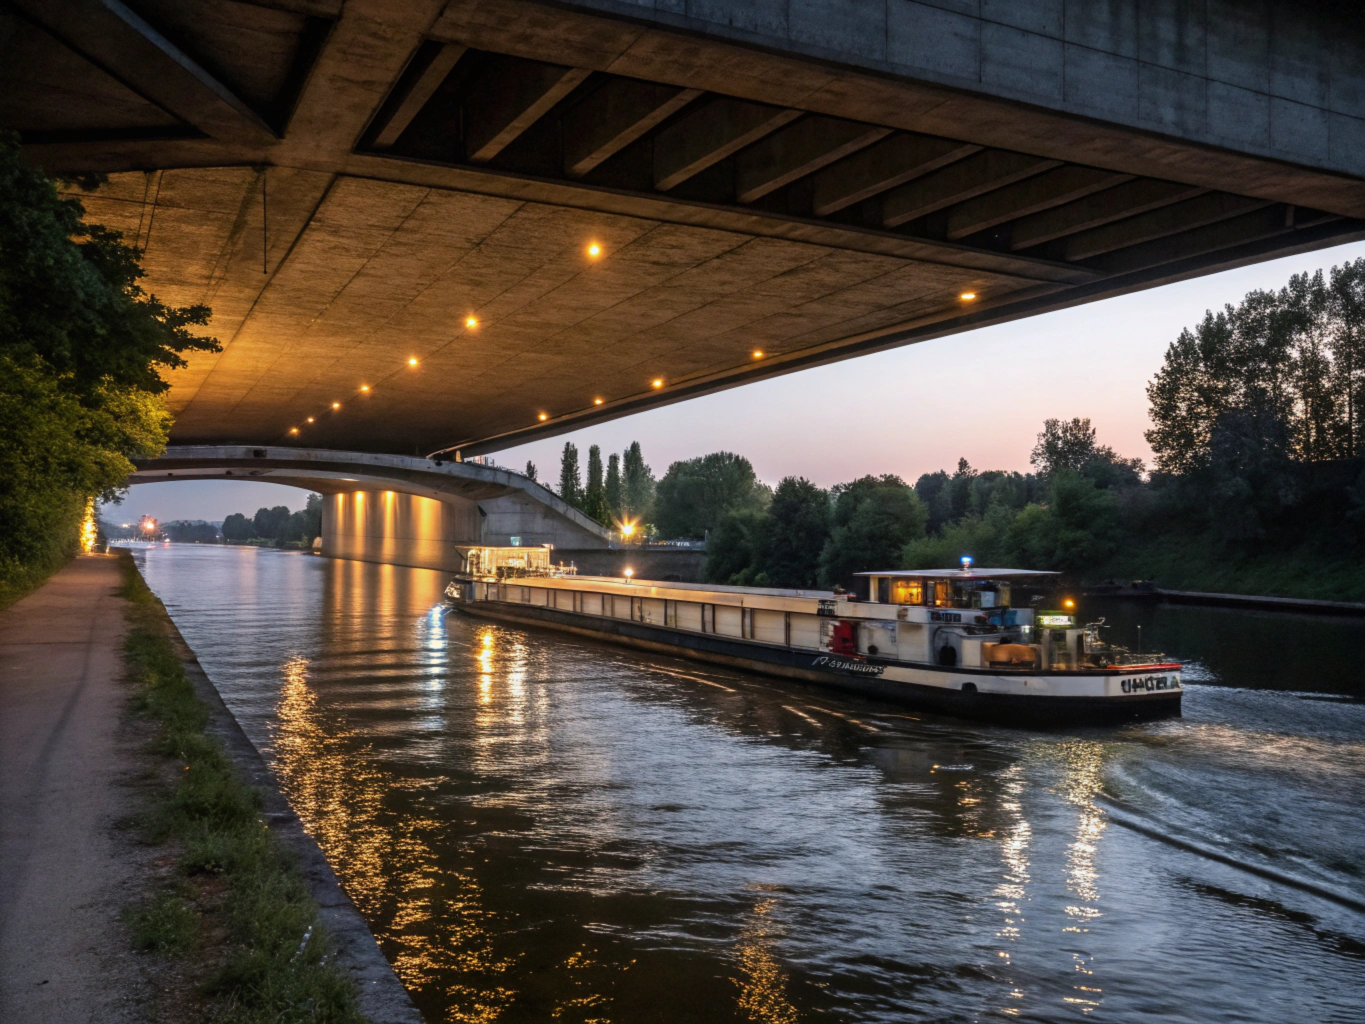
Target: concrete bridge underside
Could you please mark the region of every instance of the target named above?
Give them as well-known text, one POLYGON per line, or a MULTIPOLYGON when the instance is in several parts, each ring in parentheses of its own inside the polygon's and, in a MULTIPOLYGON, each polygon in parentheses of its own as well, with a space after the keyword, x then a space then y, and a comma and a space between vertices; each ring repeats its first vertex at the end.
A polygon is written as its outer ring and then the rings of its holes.
POLYGON ((610 540, 608 531, 536 483, 514 472, 470 463, 435 462, 409 457, 272 447, 228 446, 171 447, 162 458, 140 464, 130 483, 147 484, 213 479, 277 483, 309 489, 324 494, 322 553, 329 556, 453 571, 462 568, 461 549, 485 545, 551 545, 567 551, 606 551, 610 540))
POLYGON ((0 123, 20 131, 30 158, 56 172, 108 172, 109 183, 84 199, 91 215, 144 248, 148 289, 172 304, 209 303, 224 350, 172 375, 176 443, 244 443, 413 454, 459 446, 467 455, 800 368, 1365 235, 1365 23, 1356 4, 1320 0, 1014 0, 577 0, 8 0, 0 6, 0 123))

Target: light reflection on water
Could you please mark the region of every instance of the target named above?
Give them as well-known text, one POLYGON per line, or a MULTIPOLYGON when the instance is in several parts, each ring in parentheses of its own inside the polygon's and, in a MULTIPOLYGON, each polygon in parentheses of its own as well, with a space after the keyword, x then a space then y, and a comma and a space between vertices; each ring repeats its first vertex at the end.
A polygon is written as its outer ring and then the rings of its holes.
POLYGON ((1173 848, 1114 825, 1100 798, 1115 798, 1172 832, 1363 897, 1359 808, 1365 795, 1365 708, 1300 700, 1292 694, 1192 685, 1185 719, 1113 731, 1037 734, 964 724, 801 687, 462 617, 440 606, 440 574, 267 551, 172 546, 143 553, 148 578, 283 785, 430 1021, 863 1021, 1016 1019, 1042 1021, 1160 1017, 1175 1021, 1357 1021, 1365 921, 1339 906, 1173 848))

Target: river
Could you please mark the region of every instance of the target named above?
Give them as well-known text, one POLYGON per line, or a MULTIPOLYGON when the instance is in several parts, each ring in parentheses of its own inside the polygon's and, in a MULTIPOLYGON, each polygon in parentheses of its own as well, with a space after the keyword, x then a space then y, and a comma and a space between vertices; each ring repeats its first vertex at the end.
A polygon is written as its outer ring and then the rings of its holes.
POLYGON ((443 574, 260 549, 182 545, 136 552, 145 575, 323 849, 427 1019, 434 1022, 978 1021, 1360 1021, 1365 963, 1365 712, 1361 622, 1190 607, 1102 605, 1117 641, 1143 639, 1191 662, 1183 718, 1119 729, 1039 733, 958 722, 813 688, 467 618, 442 605, 443 574))

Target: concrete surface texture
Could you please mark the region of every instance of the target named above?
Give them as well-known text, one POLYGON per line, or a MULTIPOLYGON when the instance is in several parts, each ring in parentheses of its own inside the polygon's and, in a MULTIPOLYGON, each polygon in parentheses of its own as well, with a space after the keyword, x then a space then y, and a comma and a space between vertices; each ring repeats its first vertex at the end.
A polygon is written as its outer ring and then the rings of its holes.
POLYGON ((0 1019, 9 1024, 117 1024, 140 1021, 149 983, 121 924, 121 910, 142 895, 147 851, 114 826, 139 808, 135 776, 141 766, 137 739, 120 726, 127 694, 120 683, 124 604, 115 594, 123 579, 114 556, 84 556, 69 565, 43 587, 0 614, 0 1019))
POLYGON ((109 183, 84 199, 90 214, 145 250, 146 286, 166 302, 211 304, 222 354, 197 356, 171 379, 176 442, 274 444, 421 455, 453 445, 469 455, 792 370, 1277 256, 1365 237, 1365 23, 1356 4, 1330 0, 1207 2, 1040 0, 577 0, 274 0, 268 5, 219 0, 16 0, 0 13, 0 124, 19 130, 29 158, 55 171, 107 171, 109 183))

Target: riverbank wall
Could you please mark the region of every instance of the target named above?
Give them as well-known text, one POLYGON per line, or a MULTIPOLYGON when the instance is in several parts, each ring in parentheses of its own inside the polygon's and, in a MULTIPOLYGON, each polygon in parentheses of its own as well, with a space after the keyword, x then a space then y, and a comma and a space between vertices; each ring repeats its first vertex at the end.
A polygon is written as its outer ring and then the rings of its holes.
POLYGON ((355 981, 360 1011, 371 1024, 423 1024, 423 1019, 381 950, 362 915, 341 887, 322 850, 308 834, 280 788, 277 780, 238 722, 159 600, 155 605, 198 697, 209 708, 209 721, 204 732, 221 742, 239 776, 261 793, 261 812, 275 842, 295 859, 319 910, 317 922, 325 928, 336 947, 336 961, 355 981))

